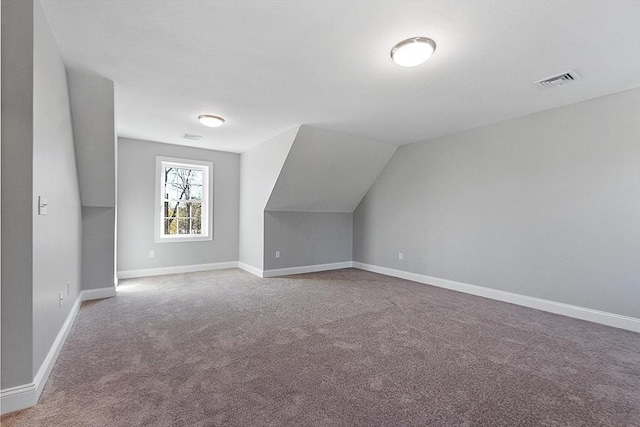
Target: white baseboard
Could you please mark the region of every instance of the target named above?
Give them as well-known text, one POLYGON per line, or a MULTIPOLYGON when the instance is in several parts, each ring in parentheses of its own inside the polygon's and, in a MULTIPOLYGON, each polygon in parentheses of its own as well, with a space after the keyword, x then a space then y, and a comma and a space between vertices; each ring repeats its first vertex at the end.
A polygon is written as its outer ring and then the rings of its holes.
POLYGON ((116 290, 115 286, 113 287, 107 287, 95 289, 85 290, 81 291, 81 300, 84 301, 100 299, 114 297, 116 296, 116 290))
POLYGON ((41 394, 72 326, 79 309, 82 300, 84 300, 81 294, 76 300, 64 323, 54 341, 45 359, 39 369, 32 383, 30 383, 6 389, 0 391, 0 413, 4 414, 27 408, 36 405, 41 394))
POLYGON ((30 383, 28 384, 22 385, 6 389, 0 390, 0 414, 3 415, 12 412, 28 408, 36 405, 39 396, 36 393, 36 387, 35 383, 30 383))
POLYGON ((239 268, 252 274, 258 277, 263 278, 263 270, 262 270, 258 268, 242 262, 238 262, 238 268, 239 268))
POLYGON ((20 410, 36 405, 63 346, 79 310, 82 301, 106 298, 116 296, 115 286, 102 288, 81 291, 51 347, 45 359, 39 369, 32 383, 30 383, 2 390, 0 390, 0 413, 3 414, 20 410))
POLYGON ((245 263, 239 262, 237 267, 261 278, 269 278, 281 276, 308 273, 313 272, 326 271, 338 269, 349 268, 354 265, 351 261, 344 262, 312 265, 277 269, 263 270, 245 263))
POLYGON ((183 273, 197 272, 223 269, 238 268, 238 261, 232 261, 230 262, 226 262, 206 264, 189 265, 181 266, 156 268, 135 270, 131 270, 119 271, 117 274, 118 279, 125 279, 156 276, 183 273))
POLYGON ((348 261, 342 262, 335 263, 311 265, 305 266, 285 268, 265 270, 263 272, 263 277, 267 278, 280 276, 300 274, 307 273, 340 269, 346 268, 350 268, 354 265, 352 261, 348 261))
POLYGON ((435 286, 474 295, 549 312, 614 327, 636 332, 640 332, 640 319, 553 301, 513 293, 474 285, 404 271, 357 262, 353 262, 353 267, 364 270, 435 286))

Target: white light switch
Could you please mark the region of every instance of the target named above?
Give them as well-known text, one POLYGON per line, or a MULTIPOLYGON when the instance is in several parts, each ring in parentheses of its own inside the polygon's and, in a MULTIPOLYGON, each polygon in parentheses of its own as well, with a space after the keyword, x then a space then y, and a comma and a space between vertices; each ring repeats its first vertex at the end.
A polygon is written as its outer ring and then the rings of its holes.
POLYGON ((403 259, 403 254, 404 253, 400 252, 398 254, 398 259, 401 260, 403 259))
POLYGON ((38 196, 38 215, 46 215, 47 213, 47 209, 48 203, 47 198, 42 196, 38 196))
POLYGON ((280 251, 276 251, 275 254, 275 258, 278 259, 280 258, 280 251))

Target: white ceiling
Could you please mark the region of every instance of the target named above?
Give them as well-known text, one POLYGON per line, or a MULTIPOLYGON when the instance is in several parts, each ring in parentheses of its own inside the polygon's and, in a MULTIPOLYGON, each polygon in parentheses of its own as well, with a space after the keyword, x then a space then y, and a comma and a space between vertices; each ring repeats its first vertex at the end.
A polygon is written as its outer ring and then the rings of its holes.
POLYGON ((640 1, 190 1, 42 0, 67 67, 92 71, 115 81, 118 132, 120 136, 235 152, 243 151, 297 125, 307 124, 397 145, 419 141, 640 86, 640 1), (427 63, 414 68, 400 68, 390 60, 389 51, 396 42, 412 36, 427 36, 437 41, 437 51, 427 63), (544 91, 531 82, 573 69, 583 78, 566 86, 544 91), (227 121, 222 128, 210 129, 198 124, 197 115, 207 113, 222 115, 227 121), (185 132, 204 136, 197 142, 182 139, 185 132))

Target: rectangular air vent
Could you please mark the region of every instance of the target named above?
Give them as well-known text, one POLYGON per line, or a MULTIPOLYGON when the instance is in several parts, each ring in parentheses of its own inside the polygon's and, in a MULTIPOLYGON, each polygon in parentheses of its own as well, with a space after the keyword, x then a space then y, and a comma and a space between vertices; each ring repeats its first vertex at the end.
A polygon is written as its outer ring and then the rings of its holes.
POLYGON ((571 70, 571 71, 534 82, 535 84, 544 89, 552 88, 564 85, 580 79, 580 78, 575 71, 571 70))
POLYGON ((198 140, 202 138, 202 136, 200 135, 190 134, 186 133, 183 135, 183 139, 194 140, 198 140))

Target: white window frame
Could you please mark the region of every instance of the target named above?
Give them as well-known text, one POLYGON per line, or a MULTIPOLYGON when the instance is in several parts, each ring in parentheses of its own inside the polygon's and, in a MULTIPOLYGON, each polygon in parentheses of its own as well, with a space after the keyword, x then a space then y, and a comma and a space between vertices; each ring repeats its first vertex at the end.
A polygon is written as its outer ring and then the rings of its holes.
POLYGON ((155 212, 155 243, 208 241, 213 240, 213 162, 157 156, 156 159, 156 187, 155 204, 154 208, 155 212), (164 187, 164 171, 166 166, 193 169, 203 170, 202 208, 201 229, 203 233, 196 235, 164 235, 164 187))

